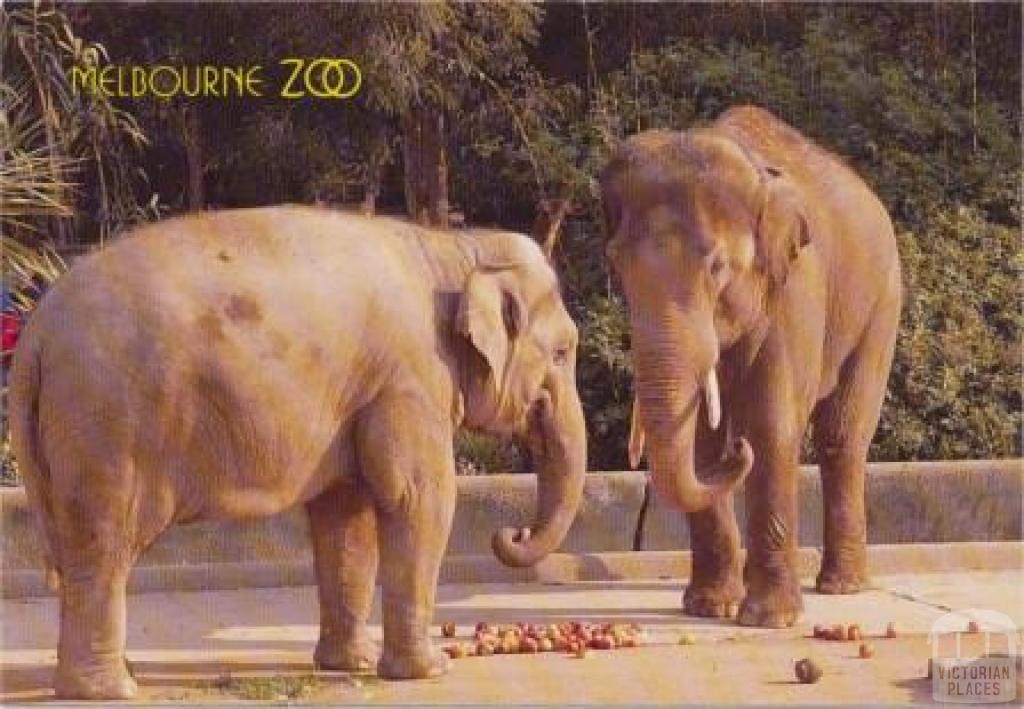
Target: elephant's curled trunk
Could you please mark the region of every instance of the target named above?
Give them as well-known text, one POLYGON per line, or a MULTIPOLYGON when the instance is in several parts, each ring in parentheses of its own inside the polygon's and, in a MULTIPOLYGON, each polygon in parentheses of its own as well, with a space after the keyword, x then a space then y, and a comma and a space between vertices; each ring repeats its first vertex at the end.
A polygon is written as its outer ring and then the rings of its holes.
POLYGON ((586 436, 583 412, 576 391, 564 391, 565 398, 554 407, 547 393, 535 407, 535 441, 533 453, 537 462, 537 510, 535 523, 528 529, 503 528, 496 532, 492 540, 493 552, 503 564, 515 567, 532 566, 556 549, 563 541, 574 519, 582 497, 586 471, 586 436))
POLYGON ((660 498, 668 505, 688 513, 701 511, 712 506, 721 498, 730 495, 749 473, 753 463, 753 452, 748 442, 742 438, 728 442, 720 459, 705 473, 710 482, 704 483, 696 476, 695 443, 696 423, 701 400, 711 428, 717 428, 722 416, 717 379, 713 368, 699 379, 688 379, 703 383, 703 392, 682 386, 666 364, 681 360, 673 352, 671 356, 648 357, 639 371, 637 403, 643 415, 637 428, 647 428, 652 483, 660 498))

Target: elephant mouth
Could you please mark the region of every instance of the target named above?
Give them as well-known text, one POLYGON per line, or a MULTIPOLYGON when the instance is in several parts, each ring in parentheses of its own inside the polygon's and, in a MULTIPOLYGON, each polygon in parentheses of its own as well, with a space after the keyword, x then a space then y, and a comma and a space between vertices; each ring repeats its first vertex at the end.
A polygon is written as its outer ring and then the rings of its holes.
POLYGON ((519 419, 523 422, 524 442, 534 455, 543 455, 546 451, 546 443, 552 431, 554 420, 550 396, 544 393, 527 406, 519 419))
POLYGON ((699 392, 698 413, 707 427, 705 435, 709 444, 704 446, 697 446, 695 450, 695 463, 698 468, 706 469, 721 461, 727 460, 737 455, 742 446, 740 441, 734 434, 731 418, 722 406, 716 369, 712 367, 704 378, 699 392))

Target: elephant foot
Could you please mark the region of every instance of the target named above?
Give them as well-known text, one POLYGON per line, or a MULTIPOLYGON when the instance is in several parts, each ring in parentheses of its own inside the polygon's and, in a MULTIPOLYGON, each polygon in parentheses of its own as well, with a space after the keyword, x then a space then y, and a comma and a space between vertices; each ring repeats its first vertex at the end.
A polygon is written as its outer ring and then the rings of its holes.
POLYGON ((794 579, 764 585, 752 584, 739 609, 738 620, 740 625, 756 627, 775 628, 786 628, 795 624, 803 611, 802 599, 798 582, 794 579))
POLYGON ((424 679, 438 677, 448 672, 450 668, 450 660, 445 653, 428 645, 429 649, 424 652, 413 652, 409 650, 400 653, 390 652, 386 646, 377 668, 377 672, 380 677, 394 680, 417 679, 424 679))
POLYGON ((58 667, 54 681, 56 699, 123 700, 136 698, 138 691, 138 685, 129 672, 126 663, 113 668, 106 667, 89 670, 76 669, 68 670, 58 667))
POLYGON ((823 568, 816 579, 816 590, 822 594, 851 594, 860 592, 868 587, 868 577, 866 571, 861 568, 823 568))
POLYGON ((314 656, 314 661, 317 668, 327 670, 356 671, 367 671, 375 668, 380 654, 377 644, 367 637, 363 637, 347 642, 329 642, 321 638, 317 645, 314 656))
POLYGON ((688 585, 683 598, 683 611, 688 615, 700 617, 723 618, 731 618, 737 615, 740 602, 744 595, 744 588, 742 582, 737 579, 731 579, 724 581, 702 582, 694 580, 688 585))

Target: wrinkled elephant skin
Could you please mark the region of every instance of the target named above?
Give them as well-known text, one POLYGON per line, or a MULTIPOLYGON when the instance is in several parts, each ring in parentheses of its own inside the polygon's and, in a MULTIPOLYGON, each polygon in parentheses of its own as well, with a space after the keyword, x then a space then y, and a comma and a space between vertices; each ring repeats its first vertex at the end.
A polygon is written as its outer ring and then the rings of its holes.
POLYGON ((600 180, 608 234, 607 253, 624 288, 630 316, 637 400, 629 454, 635 462, 646 439, 654 489, 669 503, 689 514, 695 569, 683 603, 689 613, 705 616, 738 616, 742 624, 775 627, 792 625, 803 608, 796 569, 798 456, 805 432, 811 424, 824 490, 824 557, 816 587, 823 593, 853 593, 866 585, 864 479, 867 451, 879 418, 896 337, 901 304, 900 268, 892 224, 877 196, 846 165, 764 110, 737 106, 706 127, 684 132, 646 132, 630 138, 615 154, 600 180), (747 561, 742 573, 731 493, 747 473, 746 488, 748 518, 747 561), (697 478, 698 467, 708 468, 708 483, 697 478))
POLYGON ((452 435, 458 426, 519 438, 531 447, 538 472, 539 503, 536 521, 528 532, 497 531, 494 549, 506 564, 533 564, 560 544, 577 510, 586 467, 584 421, 575 385, 576 328, 566 312, 547 254, 527 236, 497 231, 439 232, 399 221, 297 206, 218 212, 175 219, 148 226, 76 264, 40 302, 16 351, 12 374, 11 415, 14 445, 31 503, 46 535, 50 576, 59 588, 62 611, 55 688, 60 698, 128 698, 138 689, 125 663, 125 585, 131 565, 158 534, 172 523, 269 515, 302 502, 309 513, 321 607, 321 632, 314 659, 323 668, 376 670, 387 678, 423 678, 443 674, 448 662, 428 641, 439 567, 447 542, 456 493, 452 435), (380 657, 365 628, 378 577, 382 588, 383 647, 380 657))

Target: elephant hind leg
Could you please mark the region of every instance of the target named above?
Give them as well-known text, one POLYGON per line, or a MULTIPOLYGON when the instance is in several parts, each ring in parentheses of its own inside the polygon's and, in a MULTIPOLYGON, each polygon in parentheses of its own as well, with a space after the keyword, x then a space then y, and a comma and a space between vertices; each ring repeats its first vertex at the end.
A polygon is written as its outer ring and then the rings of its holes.
POLYGON ((138 688, 126 658, 127 583, 130 571, 141 552, 172 522, 175 502, 171 488, 157 489, 147 482, 155 479, 127 451, 105 446, 118 438, 81 426, 77 436, 62 438, 49 454, 53 484, 51 506, 56 529, 55 560, 61 573, 58 661, 54 684, 58 699, 129 699, 136 696, 138 688))
POLYGON ((314 550, 320 605, 320 635, 314 656, 317 666, 326 669, 355 671, 372 669, 377 663, 379 650, 368 634, 367 624, 372 608, 378 564, 377 522, 371 494, 365 482, 351 475, 307 504, 314 550))
POLYGON ((58 664, 54 683, 57 699, 131 699, 137 695, 137 685, 129 670, 125 657, 126 615, 126 583, 130 565, 109 560, 86 569, 71 567, 62 577, 60 637, 58 651, 58 664))
POLYGON ((105 494, 103 477, 90 475, 78 477, 79 484, 66 486, 71 493, 54 502, 61 572, 58 665, 54 683, 57 697, 63 699, 129 699, 137 694, 137 685, 130 672, 125 658, 127 579, 138 552, 135 543, 137 536, 130 501, 118 491, 105 494))
POLYGON ((821 472, 824 512, 824 550, 821 570, 817 579, 817 591, 828 594, 856 593, 868 586, 867 555, 867 529, 865 505, 865 477, 868 449, 879 419, 895 344, 898 304, 894 310, 874 320, 875 329, 869 330, 842 370, 836 390, 816 407, 813 420, 813 437, 821 472))

